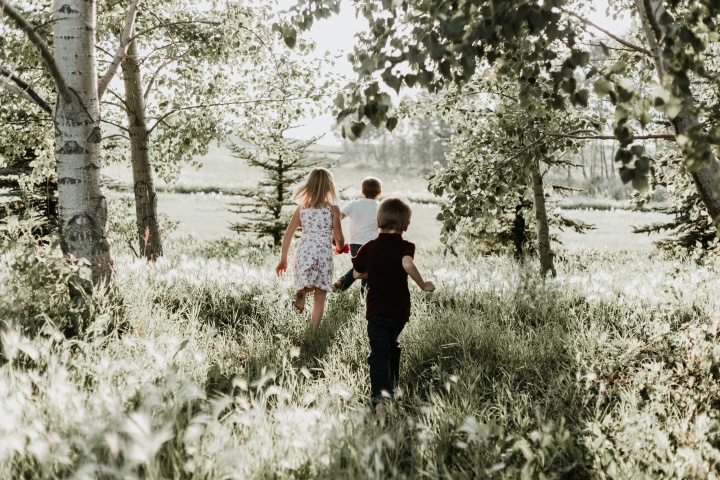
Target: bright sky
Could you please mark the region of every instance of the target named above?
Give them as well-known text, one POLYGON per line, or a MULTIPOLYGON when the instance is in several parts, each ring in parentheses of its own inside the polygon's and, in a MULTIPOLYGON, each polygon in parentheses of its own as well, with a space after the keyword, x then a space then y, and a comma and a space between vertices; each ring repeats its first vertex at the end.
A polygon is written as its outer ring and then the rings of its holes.
MULTIPOLYGON (((314 22, 309 34, 310 38, 316 43, 319 52, 327 51, 340 57, 335 70, 351 79, 356 78, 351 64, 347 60, 347 54, 352 52, 355 42, 355 35, 366 26, 365 18, 356 19, 354 9, 348 0, 343 0, 339 15, 334 15, 329 18, 314 22)), ((629 14, 615 20, 604 12, 608 5, 607 0, 587 0, 588 7, 594 7, 594 12, 588 8, 581 12, 591 21, 616 34, 621 35, 630 27, 629 14)), ((337 136, 333 134, 334 118, 329 114, 312 119, 308 119, 303 126, 292 131, 292 136, 300 138, 308 138, 312 136, 328 132, 318 143, 323 144, 339 144, 337 136)), ((279 0, 282 9, 294 3, 290 0, 279 0)))

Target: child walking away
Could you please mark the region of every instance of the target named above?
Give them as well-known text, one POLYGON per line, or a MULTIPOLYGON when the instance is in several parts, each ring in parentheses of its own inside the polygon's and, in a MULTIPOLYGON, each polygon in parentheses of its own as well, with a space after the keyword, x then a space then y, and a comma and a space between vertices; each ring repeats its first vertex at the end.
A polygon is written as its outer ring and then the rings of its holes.
POLYGON ((306 180, 296 191, 293 198, 299 205, 295 211, 283 238, 280 261, 276 268, 277 275, 282 276, 287 269, 288 254, 291 242, 298 227, 302 226, 302 233, 299 247, 296 252, 294 267, 294 282, 296 293, 293 305, 301 314, 304 310, 306 293, 314 292, 314 302, 311 320, 313 331, 318 329, 324 310, 326 295, 332 288, 331 284, 333 273, 333 241, 337 249, 343 251, 344 239, 341 227, 341 216, 332 173, 324 168, 314 168, 309 174, 306 180))
POLYGON ((377 412, 382 414, 383 400, 394 400, 394 389, 398 383, 401 348, 397 338, 410 318, 411 301, 407 278, 409 276, 423 291, 433 292, 436 286, 430 281, 425 281, 414 262, 415 245, 403 239, 402 235, 410 225, 411 207, 400 198, 387 198, 380 203, 377 215, 377 222, 379 229, 378 238, 370 241, 360 248, 356 256, 352 259, 355 278, 366 278, 368 282, 368 290, 366 300, 367 331, 371 350, 368 359, 373 403, 377 412))
MULTIPOLYGON (((354 257, 362 245, 376 238, 378 234, 377 213, 378 204, 377 199, 381 193, 381 181, 374 177, 366 177, 361 184, 361 191, 364 198, 355 200, 346 205, 341 212, 341 219, 350 218, 350 254, 354 257)), ((333 284, 333 288, 343 291, 347 290, 354 282, 353 270, 352 268, 333 284)), ((365 293, 367 286, 367 280, 363 279, 361 283, 361 292, 365 293)))

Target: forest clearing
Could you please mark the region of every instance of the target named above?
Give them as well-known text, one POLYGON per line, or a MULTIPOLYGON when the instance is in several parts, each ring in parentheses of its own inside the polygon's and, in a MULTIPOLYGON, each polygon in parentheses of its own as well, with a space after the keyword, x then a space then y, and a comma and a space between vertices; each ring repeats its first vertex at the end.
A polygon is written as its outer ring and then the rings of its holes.
POLYGON ((720 236, 720 0, 236 0, 0 1, 0 478, 11 479, 720 479, 720 236))
MULTIPOLYGON (((42 262, 24 270, 7 268, 23 251, 3 255, 3 310, 30 315, 40 301, 53 304, 41 314, 50 320, 33 340, 11 328, 1 337, 9 361, 2 366, 2 476, 113 478, 141 475, 151 478, 290 478, 547 477, 584 478, 603 472, 611 477, 632 477, 642 471, 651 477, 711 476, 717 456, 717 366, 720 361, 716 266, 671 259, 629 233, 628 212, 584 212, 608 224, 611 242, 596 234, 558 249, 558 278, 543 284, 531 261, 522 264, 506 256, 445 255, 438 235, 437 206, 417 204, 408 237, 420 248, 419 264, 439 289, 430 295, 413 292, 414 312, 402 342, 404 349, 402 395, 382 423, 368 408, 364 306, 358 288, 329 296, 326 316, 317 334, 311 333, 306 317, 291 310, 291 281, 273 275, 278 252, 267 245, 249 246, 228 234, 214 239, 203 225, 216 223, 220 217, 188 216, 198 223, 184 223, 181 211, 197 203, 217 206, 218 198, 209 194, 164 194, 188 198, 171 200, 167 215, 181 223, 169 238, 166 258, 151 268, 122 248, 122 239, 114 240, 125 325, 122 333, 105 334, 106 322, 114 317, 114 303, 100 295, 91 328, 81 337, 67 342, 52 326, 73 316, 74 305, 54 291, 63 279, 53 276, 59 266, 42 262), (37 277, 57 279, 38 291, 31 286, 37 277)), ((338 274, 350 265, 345 255, 335 263, 338 274)), ((636 212, 634 222, 654 215, 636 212)))

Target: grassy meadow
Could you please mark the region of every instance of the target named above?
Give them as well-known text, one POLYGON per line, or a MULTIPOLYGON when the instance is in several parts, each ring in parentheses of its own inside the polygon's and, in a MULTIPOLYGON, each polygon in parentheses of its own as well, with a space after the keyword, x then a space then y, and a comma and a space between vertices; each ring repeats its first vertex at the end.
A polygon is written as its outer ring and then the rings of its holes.
MULTIPOLYGON (((481 256, 461 248, 458 256, 445 255, 435 217, 438 206, 428 202, 422 179, 337 167, 335 180, 348 198, 356 195, 359 179, 372 172, 384 180, 384 195, 400 194, 412 200, 415 214, 407 237, 418 244, 417 265, 439 288, 429 295, 412 286, 413 314, 402 335, 401 396, 382 419, 370 409, 364 305, 357 288, 329 295, 325 317, 317 334, 309 330, 309 314, 298 314, 291 308, 292 276, 276 277, 277 250, 231 234, 225 223, 237 220, 225 210, 233 194, 212 192, 219 185, 232 192, 232 177, 250 181, 251 174, 238 170, 203 170, 179 181, 197 193, 162 192, 159 209, 178 225, 165 243, 166 257, 154 267, 132 257, 116 238, 117 284, 101 293, 90 311, 81 311, 67 299, 63 279, 72 273, 48 246, 29 245, 21 234, 3 244, 0 259, 0 314, 7 324, 1 333, 0 394, 0 478, 206 478, 210 479, 561 478, 717 478, 720 471, 720 344, 717 265, 671 258, 653 249, 651 237, 630 234, 631 226, 657 220, 657 213, 575 210, 567 212, 599 226, 582 238, 561 231, 562 246, 556 246, 558 278, 542 281, 534 257, 519 262, 507 256, 481 256), (90 326, 83 336, 68 341, 61 333, 62 325, 80 321, 90 326), (37 335, 24 335, 22 325, 37 325, 37 335)), ((345 255, 336 262, 337 275, 349 266, 345 255)), ((127 193, 112 192, 111 207, 127 193)))

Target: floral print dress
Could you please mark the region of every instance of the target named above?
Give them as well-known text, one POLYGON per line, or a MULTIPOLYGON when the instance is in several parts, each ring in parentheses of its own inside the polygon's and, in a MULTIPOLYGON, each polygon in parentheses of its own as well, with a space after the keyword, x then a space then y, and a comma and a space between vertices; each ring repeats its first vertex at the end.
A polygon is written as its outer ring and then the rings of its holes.
POLYGON ((294 271, 294 284, 297 291, 307 287, 317 287, 329 292, 332 290, 332 278, 334 273, 332 243, 332 216, 330 207, 322 208, 303 208, 300 212, 300 223, 302 227, 302 233, 300 243, 295 256, 294 271))

